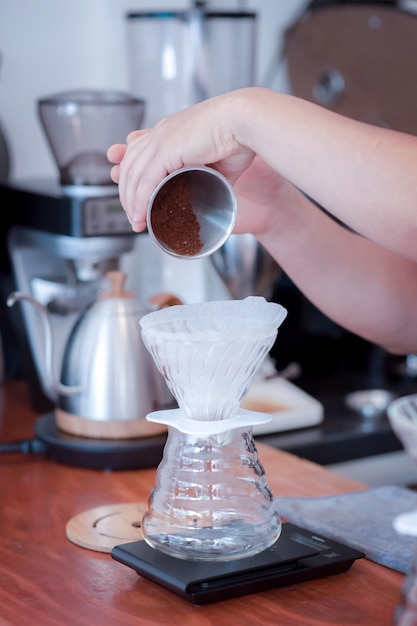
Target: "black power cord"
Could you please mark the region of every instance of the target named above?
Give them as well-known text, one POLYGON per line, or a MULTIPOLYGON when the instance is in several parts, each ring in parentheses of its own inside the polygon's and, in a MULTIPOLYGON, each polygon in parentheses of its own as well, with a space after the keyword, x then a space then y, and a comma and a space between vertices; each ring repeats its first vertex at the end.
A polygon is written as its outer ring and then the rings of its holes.
POLYGON ((44 454, 46 450, 45 444, 41 441, 37 439, 25 439, 21 440, 17 440, 8 442, 0 442, 0 453, 13 453, 36 454, 44 454))

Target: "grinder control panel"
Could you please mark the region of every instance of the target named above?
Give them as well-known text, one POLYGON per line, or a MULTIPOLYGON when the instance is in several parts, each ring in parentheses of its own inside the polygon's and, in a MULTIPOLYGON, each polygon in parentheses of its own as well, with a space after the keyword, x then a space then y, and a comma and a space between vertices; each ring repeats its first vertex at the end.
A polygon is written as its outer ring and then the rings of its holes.
POLYGON ((119 197, 97 197, 85 199, 83 203, 84 211, 84 236, 98 236, 116 234, 130 234, 132 230, 131 226, 123 209, 118 198, 119 197))

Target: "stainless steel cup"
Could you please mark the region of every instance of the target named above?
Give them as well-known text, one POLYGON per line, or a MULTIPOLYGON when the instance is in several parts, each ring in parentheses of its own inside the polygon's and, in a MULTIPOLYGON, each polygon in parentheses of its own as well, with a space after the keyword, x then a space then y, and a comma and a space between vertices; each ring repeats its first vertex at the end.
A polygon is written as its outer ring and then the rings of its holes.
POLYGON ((222 246, 233 231, 237 215, 237 203, 234 191, 230 183, 222 174, 211 168, 210 167, 185 167, 175 171, 162 180, 153 193, 148 203, 147 218, 147 226, 150 234, 161 249, 172 256, 184 259, 194 259, 203 257, 211 254, 222 246))

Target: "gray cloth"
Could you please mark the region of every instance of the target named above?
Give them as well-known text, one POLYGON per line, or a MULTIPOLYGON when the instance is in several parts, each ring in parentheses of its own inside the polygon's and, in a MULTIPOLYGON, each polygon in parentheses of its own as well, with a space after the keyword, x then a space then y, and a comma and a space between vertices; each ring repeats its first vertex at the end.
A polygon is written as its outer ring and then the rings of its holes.
POLYGON ((410 571, 417 548, 416 537, 398 535, 393 526, 393 519, 400 514, 417 510, 417 492, 402 487, 392 486, 384 486, 365 491, 318 498, 280 497, 275 498, 276 509, 281 517, 289 522, 316 533, 320 534, 363 552, 370 560, 403 573, 410 571))

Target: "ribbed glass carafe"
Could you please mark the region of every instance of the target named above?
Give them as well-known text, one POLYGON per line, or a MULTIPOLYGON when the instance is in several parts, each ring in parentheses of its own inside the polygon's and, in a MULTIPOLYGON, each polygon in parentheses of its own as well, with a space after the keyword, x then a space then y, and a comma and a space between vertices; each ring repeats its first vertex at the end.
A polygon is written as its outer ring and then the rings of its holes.
POLYGON ((162 462, 158 467, 156 481, 149 500, 149 509, 142 522, 142 529, 145 540, 156 549, 180 558, 200 560, 228 560, 251 556, 271 546, 281 533, 281 521, 274 507, 272 494, 267 484, 264 469, 259 460, 250 425, 222 433, 208 436, 199 436, 183 433, 170 426, 162 462))

